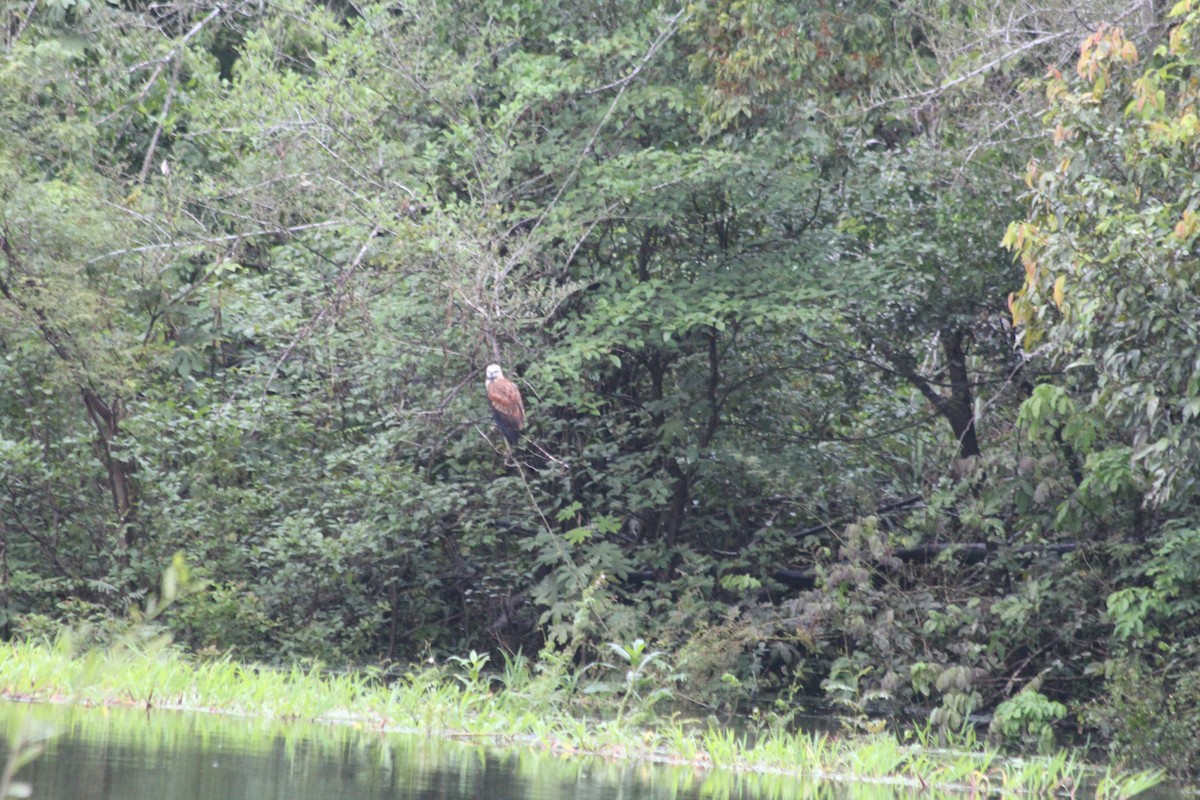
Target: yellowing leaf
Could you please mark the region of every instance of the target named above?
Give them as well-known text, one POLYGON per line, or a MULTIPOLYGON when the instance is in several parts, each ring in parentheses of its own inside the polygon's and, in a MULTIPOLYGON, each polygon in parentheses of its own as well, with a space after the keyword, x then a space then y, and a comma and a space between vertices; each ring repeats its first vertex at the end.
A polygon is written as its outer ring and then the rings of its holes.
POLYGON ((1176 55, 1182 51, 1186 42, 1186 30, 1184 26, 1180 25, 1172 29, 1169 35, 1168 49, 1171 54, 1176 55))
POLYGON ((1016 300, 1014 292, 1008 295, 1008 307, 1014 328, 1019 326, 1023 320, 1024 316, 1023 310, 1016 300))
POLYGON ((1200 224, 1196 214, 1191 209, 1185 210, 1181 218, 1175 226, 1174 231, 1175 237, 1180 240, 1185 240, 1195 233, 1200 224))
POLYGON ((1053 288, 1053 299, 1056 306, 1061 310, 1065 301, 1064 291, 1066 275, 1060 275, 1055 281, 1053 288))

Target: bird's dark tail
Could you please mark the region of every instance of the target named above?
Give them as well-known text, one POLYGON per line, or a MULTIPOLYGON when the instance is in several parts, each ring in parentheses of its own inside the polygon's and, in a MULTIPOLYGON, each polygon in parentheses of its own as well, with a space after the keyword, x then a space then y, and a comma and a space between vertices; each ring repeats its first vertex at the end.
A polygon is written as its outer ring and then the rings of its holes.
POLYGON ((503 415, 497 412, 493 412, 493 418, 497 427, 510 445, 514 445, 519 441, 521 430, 515 426, 503 415))

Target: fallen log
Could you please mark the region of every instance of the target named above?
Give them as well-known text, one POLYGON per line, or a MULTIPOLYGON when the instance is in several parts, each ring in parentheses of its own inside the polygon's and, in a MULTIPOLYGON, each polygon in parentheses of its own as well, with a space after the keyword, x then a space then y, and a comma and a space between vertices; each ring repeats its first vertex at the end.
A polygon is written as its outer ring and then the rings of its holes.
MULTIPOLYGON (((1013 548, 989 546, 983 543, 928 543, 912 547, 894 550, 892 555, 901 562, 927 564, 948 551, 967 565, 983 563, 991 557, 1003 554, 1012 554, 1028 556, 1043 555, 1062 555, 1074 551, 1078 546, 1074 543, 1060 543, 1037 545, 1024 545, 1013 548)), ((809 589, 815 586, 817 574, 813 569, 778 568, 772 573, 772 577, 780 583, 794 589, 809 589)))
MULTIPOLYGON (((967 565, 983 563, 990 558, 1002 554, 1013 554, 1026 556, 1047 555, 1061 555, 1075 551, 1076 543, 1057 543, 1037 545, 1022 545, 1014 548, 989 546, 983 543, 957 543, 935 542, 894 550, 891 555, 900 562, 907 563, 927 564, 948 551, 967 565)), ((813 568, 779 567, 769 576, 780 584, 796 590, 811 589, 816 585, 817 573, 813 568)), ((650 568, 628 572, 623 580, 626 585, 637 585, 656 582, 659 574, 650 568)), ((886 568, 885 564, 876 564, 877 567, 886 568)))

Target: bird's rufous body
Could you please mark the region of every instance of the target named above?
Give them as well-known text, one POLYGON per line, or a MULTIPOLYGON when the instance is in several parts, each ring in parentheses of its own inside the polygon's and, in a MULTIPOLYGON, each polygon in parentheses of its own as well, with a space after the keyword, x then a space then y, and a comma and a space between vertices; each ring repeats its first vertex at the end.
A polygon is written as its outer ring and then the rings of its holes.
POLYGON ((510 444, 515 444, 525 424, 525 410, 520 392, 515 383, 504 377, 500 365, 493 364, 486 367, 486 393, 495 423, 510 444))

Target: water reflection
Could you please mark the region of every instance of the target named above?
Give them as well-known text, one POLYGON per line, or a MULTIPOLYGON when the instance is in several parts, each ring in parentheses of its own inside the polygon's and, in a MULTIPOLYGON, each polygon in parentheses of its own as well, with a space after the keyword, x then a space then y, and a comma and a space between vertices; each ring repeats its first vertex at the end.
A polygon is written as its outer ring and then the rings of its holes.
POLYGON ((403 798, 414 800, 766 800, 893 800, 897 795, 887 787, 834 784, 777 775, 752 775, 589 758, 563 758, 522 748, 500 750, 473 743, 365 731, 347 727, 293 724, 201 714, 0 703, 0 731, 5 733, 0 753, 5 759, 23 721, 53 733, 42 756, 21 770, 20 777, 32 786, 34 798, 77 800, 376 800, 403 798))

